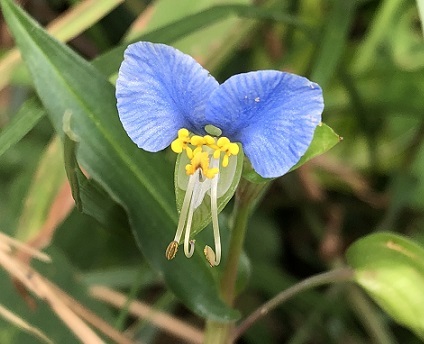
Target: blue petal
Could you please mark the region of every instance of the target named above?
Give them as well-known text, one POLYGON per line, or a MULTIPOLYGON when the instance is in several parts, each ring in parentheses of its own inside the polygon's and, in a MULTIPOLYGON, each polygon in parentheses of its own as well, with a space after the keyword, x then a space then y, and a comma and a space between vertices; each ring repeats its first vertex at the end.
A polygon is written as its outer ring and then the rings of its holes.
POLYGON ((199 133, 203 133, 203 128, 196 125, 204 120, 204 112, 205 104, 211 92, 218 87, 217 81, 191 57, 167 45, 144 42, 139 42, 129 46, 125 52, 125 58, 120 68, 116 86, 117 105, 120 119, 130 138, 142 149, 154 152, 164 149, 176 138, 178 129, 185 127, 191 131, 199 133))
POLYGON ((227 136, 232 141, 241 142, 245 153, 251 161, 253 168, 263 177, 268 178, 282 176, 295 164, 305 152, 311 142, 315 128, 321 122, 321 114, 324 107, 321 88, 316 84, 303 77, 288 73, 276 71, 258 71, 233 76, 225 82, 211 95, 206 110, 206 118, 204 124, 211 124, 221 129, 223 136, 227 136))

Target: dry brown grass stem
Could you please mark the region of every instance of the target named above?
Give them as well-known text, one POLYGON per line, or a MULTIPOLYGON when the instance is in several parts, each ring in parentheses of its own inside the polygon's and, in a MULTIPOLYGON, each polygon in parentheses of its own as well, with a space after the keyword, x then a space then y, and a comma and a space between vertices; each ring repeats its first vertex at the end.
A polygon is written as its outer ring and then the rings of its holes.
POLYGON ((27 322, 23 319, 0 304, 0 315, 1 317, 25 331, 34 335, 44 342, 51 344, 53 344, 53 342, 41 331, 27 322))
POLYGON ((44 262, 51 262, 51 258, 46 254, 38 250, 31 247, 30 246, 4 234, 4 233, 0 232, 0 250, 2 250, 6 252, 10 252, 12 251, 12 247, 16 248, 28 255, 32 257, 36 258, 44 262))
MULTIPOLYGON (((4 234, 0 233, 1 237, 0 256, 0 266, 10 274, 10 276, 39 298, 47 302, 55 313, 68 327, 82 343, 93 344, 99 344, 104 342, 87 324, 85 321, 96 327, 107 336, 119 344, 133 344, 131 340, 111 326, 70 296, 31 267, 21 262, 17 257, 12 254, 11 246, 27 249, 26 245, 20 243, 4 234)), ((34 250, 34 255, 45 260, 47 256, 38 251, 34 250)))
MULTIPOLYGON (((158 327, 172 335, 188 342, 188 343, 201 344, 203 341, 203 332, 200 330, 163 312, 155 310, 148 305, 139 301, 131 301, 128 307, 129 313, 135 316, 146 319, 158 327)), ((96 299, 101 300, 118 308, 122 308, 126 305, 128 297, 123 294, 103 286, 92 286, 90 289, 90 294, 96 299)))

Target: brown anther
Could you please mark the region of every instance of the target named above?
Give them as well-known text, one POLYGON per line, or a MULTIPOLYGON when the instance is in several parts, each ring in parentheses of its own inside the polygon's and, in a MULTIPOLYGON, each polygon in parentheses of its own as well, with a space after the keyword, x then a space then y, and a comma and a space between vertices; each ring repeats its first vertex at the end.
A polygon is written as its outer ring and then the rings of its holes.
POLYGON ((172 260, 175 256, 178 250, 178 247, 179 245, 177 241, 172 241, 168 246, 166 250, 166 254, 165 255, 168 260, 172 260))
POLYGON ((216 266, 215 263, 215 254, 213 250, 210 246, 206 245, 204 249, 204 253, 206 258, 210 265, 212 267, 216 266))

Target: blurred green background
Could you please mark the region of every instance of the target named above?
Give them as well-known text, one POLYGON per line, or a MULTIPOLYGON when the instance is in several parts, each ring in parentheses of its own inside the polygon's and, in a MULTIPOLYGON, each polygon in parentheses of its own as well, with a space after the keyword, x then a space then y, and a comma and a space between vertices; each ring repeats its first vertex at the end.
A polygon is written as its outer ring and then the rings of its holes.
MULTIPOLYGON (((420 245, 424 243, 424 40, 417 2, 412 0, 287 0, 260 1, 186 0, 128 1, 26 0, 20 2, 27 13, 42 25, 49 25, 52 34, 94 65, 113 83, 122 57, 122 50, 128 42, 141 39, 167 43, 193 56, 221 82, 238 73, 263 69, 277 69, 306 76, 323 87, 325 106, 322 120, 344 139, 329 151, 272 183, 250 221, 242 261, 243 289, 235 306, 244 317, 279 292, 302 279, 344 264, 346 249, 358 239, 374 232, 389 231, 404 235, 420 245)), ((34 90, 34 79, 14 51, 12 38, 5 22, 0 20, 0 231, 23 241, 40 240, 39 247, 52 257, 52 264, 33 262, 35 268, 118 330, 125 331, 136 343, 188 343, 180 334, 189 331, 179 324, 179 335, 172 334, 159 325, 130 313, 126 305, 113 307, 90 296, 88 291, 98 284, 122 292, 131 300, 136 298, 199 329, 203 328, 203 320, 183 305, 164 284, 163 276, 152 269, 137 246, 120 199, 102 183, 82 183, 81 196, 88 206, 83 213, 75 208, 64 167, 63 148, 34 90)), ((422 322, 403 327, 377 306, 361 288, 343 283, 306 292, 285 303, 256 324, 239 339, 240 343, 418 343, 424 332, 424 311, 409 314, 422 322)), ((0 304, 22 317, 56 343, 75 343, 77 339, 43 301, 31 297, 36 306, 30 308, 29 295, 19 290, 4 270, 0 268, 0 304)), ((0 318, 0 343, 34 343, 43 340, 0 318)), ((165 161, 162 172, 172 183, 173 157, 165 152, 160 158, 165 161)), ((404 282, 405 293, 412 284, 424 288, 423 266, 418 279, 404 282)), ((77 148, 65 150, 68 167, 77 148)), ((232 207, 231 202, 220 217, 226 222, 232 207)), ((174 201, 172 188, 165 191, 171 205, 174 201)), ((134 208, 154 207, 147 200, 134 208)), ((391 296, 393 302, 403 304, 403 299, 391 296)), ((199 238, 210 238, 205 230, 199 238)), ((424 305, 421 294, 416 305, 424 305)))

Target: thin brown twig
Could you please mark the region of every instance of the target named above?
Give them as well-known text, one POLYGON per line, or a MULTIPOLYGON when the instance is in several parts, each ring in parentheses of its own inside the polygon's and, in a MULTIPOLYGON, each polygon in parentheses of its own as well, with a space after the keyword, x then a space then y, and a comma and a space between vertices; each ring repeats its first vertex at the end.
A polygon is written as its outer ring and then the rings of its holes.
POLYGON ((131 25, 130 29, 129 29, 124 38, 125 42, 129 42, 133 39, 137 37, 140 33, 144 31, 151 19, 153 15, 156 10, 156 5, 152 4, 151 4, 146 7, 131 25))
MULTIPOLYGON (((6 243, 2 241, 1 241, 0 242, 0 250, 1 250, 5 252, 10 253, 12 250, 10 246, 6 243)), ((1 234, 0 235, 0 240, 1 240, 1 234)))
POLYGON ((344 281, 350 281, 353 277, 353 271, 349 268, 341 268, 313 276, 304 280, 281 292, 253 312, 238 326, 234 329, 231 342, 234 342, 238 338, 256 322, 265 316, 271 311, 293 296, 303 291, 325 284, 344 281))
POLYGON ((4 252, 0 251, 0 264, 7 272, 35 294, 41 299, 49 303, 49 304, 55 312, 83 343, 94 343, 92 344, 102 343, 102 340, 98 337, 96 333, 77 317, 54 293, 46 283, 44 278, 40 274, 30 267, 24 265, 4 252))
POLYGON ((49 339, 42 331, 35 327, 30 324, 23 319, 0 304, 0 317, 2 317, 6 320, 22 329, 27 332, 32 334, 39 338, 41 340, 49 344, 53 344, 52 340, 49 339))
MULTIPOLYGON (((23 250, 18 251, 16 256, 24 264, 29 265, 32 258, 32 255, 28 252, 28 248, 35 250, 40 250, 49 246, 58 227, 69 215, 74 208, 75 203, 72 197, 71 190, 69 183, 66 179, 58 190, 51 204, 44 222, 43 224, 24 245, 27 249, 23 250)), ((59 144, 59 141, 55 140, 52 145, 59 144)))
POLYGON ((21 251, 25 252, 28 256, 36 258, 44 262, 51 262, 51 258, 46 254, 34 248, 27 244, 21 242, 1 232, 0 233, 0 249, 3 249, 4 251, 11 252, 11 248, 14 247, 20 250, 21 251))
POLYGON ((107 336, 120 344, 131 344, 133 342, 83 306, 54 284, 41 275, 35 270, 29 266, 24 264, 15 257, 0 249, 0 264, 12 277, 18 281, 26 288, 35 294, 39 298, 46 301, 57 315, 70 329, 81 342, 92 344, 103 343, 103 340, 82 320, 84 319, 95 326, 107 336))
POLYGON ((312 166, 319 168, 330 173, 335 177, 351 188, 354 194, 363 201, 377 208, 384 208, 387 204, 388 199, 387 195, 378 193, 373 191, 366 178, 345 163, 341 163, 325 156, 320 156, 313 159, 308 163, 312 166))
MULTIPOLYGON (((128 306, 129 313, 138 317, 144 318, 165 331, 190 343, 199 344, 203 343, 203 333, 202 331, 175 318, 166 313, 155 310, 151 307, 139 301, 132 301, 128 306)), ((127 302, 127 296, 104 286, 92 286, 90 289, 90 294, 95 298, 106 302, 118 308, 122 308, 127 302)))
MULTIPOLYGON (((55 285, 48 281, 48 283, 55 293, 57 293, 68 307, 83 319, 106 335, 117 343, 122 344, 131 344, 134 342, 128 338, 120 332, 115 329, 110 325, 94 313, 85 307, 80 303, 55 285)), ((138 340, 137 344, 142 344, 142 342, 138 340)))

